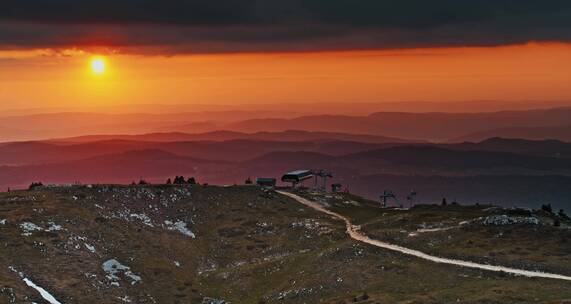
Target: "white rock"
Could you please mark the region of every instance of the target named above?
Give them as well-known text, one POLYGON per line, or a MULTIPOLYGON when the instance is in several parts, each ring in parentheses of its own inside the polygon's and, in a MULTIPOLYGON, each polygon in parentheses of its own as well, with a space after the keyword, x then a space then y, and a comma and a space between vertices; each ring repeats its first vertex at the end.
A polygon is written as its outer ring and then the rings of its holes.
POLYGON ((20 224, 20 228, 21 228, 23 232, 22 235, 27 236, 33 235, 32 234, 32 232, 37 231, 42 231, 43 229, 35 224, 30 222, 24 222, 20 224))
POLYGON ((192 238, 196 238, 195 234, 189 229, 188 230, 187 225, 185 222, 181 221, 174 222, 167 220, 164 221, 164 222, 168 230, 177 231, 187 236, 192 238))
POLYGON ((132 272, 129 267, 122 264, 115 259, 110 259, 103 263, 102 266, 103 270, 106 272, 108 280, 112 281, 111 284, 118 287, 118 282, 120 279, 118 275, 121 273, 128 278, 131 279, 131 284, 134 285, 142 280, 140 276, 132 272))
POLYGON ((534 217, 526 217, 516 216, 512 217, 507 215, 492 215, 494 216, 489 216, 484 219, 482 223, 484 225, 493 225, 500 226, 504 225, 521 224, 525 224, 538 225, 540 222, 538 218, 534 217))
POLYGON ((94 246, 86 243, 84 243, 84 245, 90 252, 95 253, 96 251, 96 250, 94 246))

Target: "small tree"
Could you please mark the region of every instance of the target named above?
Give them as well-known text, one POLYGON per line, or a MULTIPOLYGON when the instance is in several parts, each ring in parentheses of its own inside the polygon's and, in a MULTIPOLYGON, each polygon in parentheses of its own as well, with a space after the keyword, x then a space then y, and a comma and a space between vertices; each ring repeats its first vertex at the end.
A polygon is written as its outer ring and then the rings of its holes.
POLYGON ((551 213, 553 213, 553 210, 551 204, 542 204, 541 209, 546 212, 551 213))
POLYGON ((442 201, 441 205, 443 206, 447 206, 447 202, 446 198, 443 198, 442 201))
POLYGON ((141 179, 138 184, 141 185, 148 185, 149 183, 143 179, 141 179))
POLYGON ((253 182, 251 178, 249 177, 245 180, 245 184, 248 185, 254 184, 253 183, 253 182))
POLYGON ((560 209, 558 213, 558 215, 562 218, 567 219, 569 218, 565 212, 564 209, 560 209))
POLYGON ((176 176, 174 180, 174 184, 184 184, 185 182, 185 180, 183 176, 176 176))
POLYGON ((171 185, 172 183, 171 178, 168 178, 166 182, 167 185, 171 185))
POLYGON ((189 177, 187 183, 191 185, 196 185, 196 179, 194 177, 190 177, 190 179, 189 177))
POLYGON ((28 189, 31 190, 33 190, 39 187, 42 187, 43 185, 43 183, 41 182, 35 182, 31 183, 28 189))

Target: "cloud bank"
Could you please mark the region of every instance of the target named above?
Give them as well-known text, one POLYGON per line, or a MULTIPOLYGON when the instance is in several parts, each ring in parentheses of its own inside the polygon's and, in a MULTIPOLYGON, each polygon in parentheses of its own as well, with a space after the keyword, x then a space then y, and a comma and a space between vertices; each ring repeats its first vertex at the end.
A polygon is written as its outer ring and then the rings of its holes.
POLYGON ((185 53, 295 51, 413 48, 451 46, 489 46, 524 43, 532 41, 571 42, 571 1, 557 0, 300 0, 173 0, 169 1, 117 0, 74 0, 17 0, 2 4, 0 11, 0 48, 7 49, 106 47, 131 52, 168 54, 185 53))

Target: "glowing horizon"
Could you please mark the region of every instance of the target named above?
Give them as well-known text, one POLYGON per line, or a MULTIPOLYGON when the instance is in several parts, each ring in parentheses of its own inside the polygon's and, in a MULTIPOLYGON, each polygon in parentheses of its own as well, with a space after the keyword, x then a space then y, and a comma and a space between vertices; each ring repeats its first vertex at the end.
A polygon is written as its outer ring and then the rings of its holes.
POLYGON ((150 56, 110 53, 103 56, 79 50, 52 52, 42 50, 0 51, 0 96, 5 102, 0 105, 0 109, 19 107, 47 107, 123 105, 137 103, 194 104, 232 104, 332 102, 436 101, 485 100, 571 100, 571 91, 566 87, 571 76, 571 45, 556 43, 532 43, 524 45, 496 47, 435 48, 397 50, 287 53, 250 53, 164 56, 150 56), (85 61, 90 62, 91 68, 86 72, 85 61), (113 61, 113 71, 109 70, 108 61, 113 61))

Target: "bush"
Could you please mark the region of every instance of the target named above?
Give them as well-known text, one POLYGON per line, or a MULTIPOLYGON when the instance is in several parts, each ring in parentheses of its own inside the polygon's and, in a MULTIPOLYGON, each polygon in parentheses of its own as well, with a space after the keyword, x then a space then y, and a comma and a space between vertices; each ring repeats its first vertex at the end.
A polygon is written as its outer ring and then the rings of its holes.
MULTIPOLYGON (((193 185, 197 184, 196 179, 193 177, 189 177, 188 180, 185 180, 184 176, 175 176, 174 181, 173 179, 172 184, 179 185, 188 184, 193 185)), ((170 177, 167 181, 167 184, 171 184, 171 180, 170 177)))
POLYGON ((546 212, 551 213, 553 213, 553 210, 551 204, 542 204, 541 209, 546 212))
POLYGON ((28 189, 29 190, 33 190, 39 187, 42 187, 43 185, 43 183, 41 182, 35 182, 31 183, 28 189))

